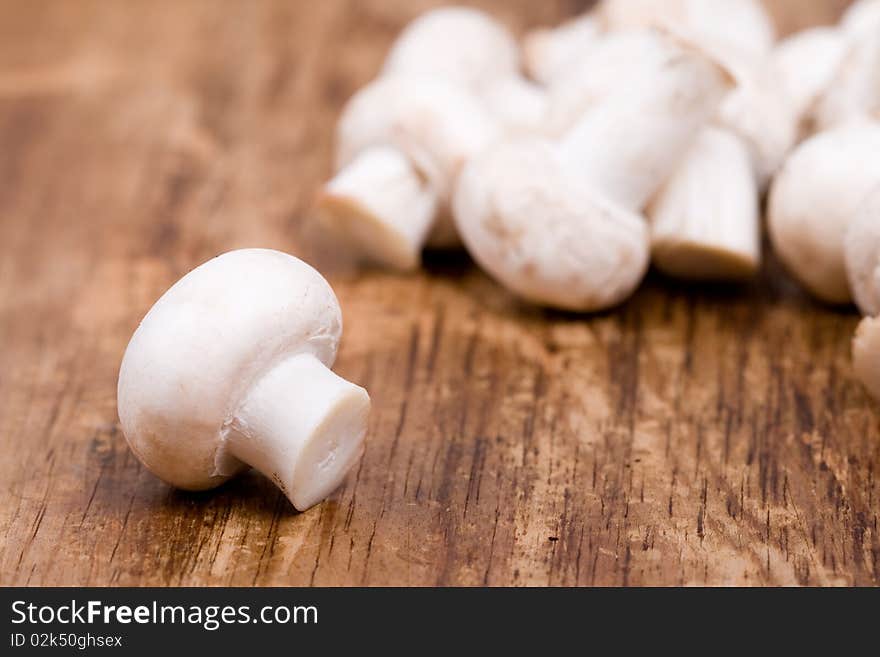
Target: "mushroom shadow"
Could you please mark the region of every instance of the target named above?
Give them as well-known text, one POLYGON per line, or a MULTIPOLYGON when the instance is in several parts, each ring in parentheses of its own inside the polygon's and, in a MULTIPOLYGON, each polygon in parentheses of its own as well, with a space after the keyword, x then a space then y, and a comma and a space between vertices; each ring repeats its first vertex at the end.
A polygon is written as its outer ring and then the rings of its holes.
POLYGON ((252 517, 270 520, 274 517, 291 517, 302 515, 270 480, 255 470, 249 470, 212 489, 203 491, 188 491, 169 487, 163 505, 170 511, 184 511, 197 506, 202 513, 213 509, 217 510, 234 507, 252 517))

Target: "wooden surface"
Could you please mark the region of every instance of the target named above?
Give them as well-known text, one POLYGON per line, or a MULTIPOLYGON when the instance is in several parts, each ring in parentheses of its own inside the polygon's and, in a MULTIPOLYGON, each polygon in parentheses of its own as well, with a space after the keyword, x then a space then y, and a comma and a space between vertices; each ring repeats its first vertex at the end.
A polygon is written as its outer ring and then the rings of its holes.
MULTIPOLYGON (((329 170, 333 123, 345 99, 374 74, 396 31, 428 2, 338 0, 333 2, 1 2, 0 7, 0 516, 0 584, 468 585, 873 584, 880 582, 880 411, 853 380, 848 351, 857 316, 852 309, 832 310, 810 301, 770 260, 758 281, 742 288, 689 287, 652 274, 634 298, 616 311, 589 318, 548 312, 520 304, 463 258, 433 258, 427 270, 407 278, 374 271, 355 276, 309 245, 308 210, 315 188, 329 170), (209 494, 174 492, 139 466, 120 433, 115 406, 116 372, 127 340, 147 309, 183 272, 219 252, 243 246, 269 246, 305 255, 327 271, 343 306, 346 329, 336 371, 369 389, 374 404, 365 459, 330 501, 299 515, 266 480, 252 473, 209 494)), ((491 2, 514 29, 555 21, 580 9, 574 2, 491 2)), ((832 18, 838 3, 775 1, 774 10, 788 26, 832 18)))

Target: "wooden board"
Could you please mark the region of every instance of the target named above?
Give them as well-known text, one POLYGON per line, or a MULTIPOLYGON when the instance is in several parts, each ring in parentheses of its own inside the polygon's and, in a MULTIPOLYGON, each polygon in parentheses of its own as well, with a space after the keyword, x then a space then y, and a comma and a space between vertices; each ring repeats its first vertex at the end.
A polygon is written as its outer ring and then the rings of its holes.
MULTIPOLYGON (((613 312, 587 317, 544 311, 519 303, 462 257, 433 258, 425 270, 412 276, 349 272, 309 245, 308 212, 314 190, 329 171, 333 126, 344 99, 374 75, 398 28, 432 2, 338 0, 331 2, 4 2, 0 3, 0 491, 0 584, 268 585, 472 585, 877 584, 880 580, 880 412, 853 378, 848 351, 857 313, 819 306, 798 289, 771 259, 757 282, 740 288, 683 285, 652 274, 633 299, 613 312), (160 294, 188 269, 218 253, 243 246, 267 246, 305 255, 328 273, 343 306, 346 330, 337 372, 369 388, 374 403, 365 458, 343 488, 326 503, 299 515, 269 483, 253 473, 208 494, 174 492, 138 465, 120 433, 115 404, 116 375, 122 352, 137 322, 160 294)), ((577 2, 482 2, 517 30, 577 13, 577 2)), ((833 19, 842 2, 774 1, 775 14, 786 27, 833 19)))

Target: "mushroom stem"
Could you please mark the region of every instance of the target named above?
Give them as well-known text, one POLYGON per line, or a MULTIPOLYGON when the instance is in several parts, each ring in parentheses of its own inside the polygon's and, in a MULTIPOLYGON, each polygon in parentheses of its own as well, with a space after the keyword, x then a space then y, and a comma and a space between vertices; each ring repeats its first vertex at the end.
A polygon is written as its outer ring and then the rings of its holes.
POLYGON ((584 13, 554 28, 545 28, 537 29, 527 34, 523 43, 524 65, 529 75, 535 80, 546 85, 552 84, 581 62, 592 45, 601 38, 601 25, 592 13, 584 13))
POLYGON ((712 127, 703 130, 697 142, 651 203, 648 212, 651 223, 652 256, 655 266, 669 275, 683 278, 717 280, 737 280, 747 278, 756 272, 760 259, 760 232, 757 185, 748 149, 738 136, 712 127))
POLYGON ((362 453, 370 402, 366 390, 339 377, 310 352, 284 358, 253 385, 228 426, 224 452, 257 469, 277 484, 297 509, 304 510, 324 499, 338 486, 362 453))
POLYGON ((585 114, 561 142, 561 155, 580 178, 626 208, 640 210, 671 173, 693 142, 700 129, 714 113, 720 101, 733 82, 728 71, 706 53, 672 35, 663 35, 669 41, 664 63, 654 75, 643 76, 637 84, 622 87, 585 114))
POLYGON ((317 203, 318 216, 324 227, 352 246, 367 259, 403 270, 414 269, 419 263, 421 251, 434 218, 437 206, 437 194, 400 151, 391 147, 372 147, 362 152, 339 172, 320 192, 317 203))

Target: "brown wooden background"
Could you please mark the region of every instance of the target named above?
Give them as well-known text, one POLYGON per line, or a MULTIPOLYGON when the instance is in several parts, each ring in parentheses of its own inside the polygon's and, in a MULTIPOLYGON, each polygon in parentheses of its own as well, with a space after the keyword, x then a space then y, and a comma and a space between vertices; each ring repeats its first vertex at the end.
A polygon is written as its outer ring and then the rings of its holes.
MULTIPOLYGON (((406 278, 374 271, 355 276, 308 246, 308 204, 329 169, 333 124, 344 100, 375 73, 398 28, 432 2, 341 0, 330 2, 9 2, 0 2, 0 507, 0 584, 421 584, 812 584, 877 584, 880 580, 880 412, 853 380, 848 353, 857 314, 816 305, 769 262, 758 281, 743 288, 693 287, 651 276, 635 297, 618 310, 591 318, 547 312, 520 304, 462 258, 434 258, 426 271, 406 278), (186 494, 172 490, 139 467, 120 434, 115 405, 116 372, 129 335, 154 300, 186 270, 220 252, 242 246, 269 246, 305 255, 327 271, 343 305, 347 330, 336 370, 370 389, 374 404, 366 456, 345 487, 325 504, 298 515, 275 488, 253 473, 210 494, 186 494)), ((483 2, 517 30, 579 12, 579 2, 483 2)), ((786 27, 833 19, 841 2, 773 1, 774 12, 786 27)))

